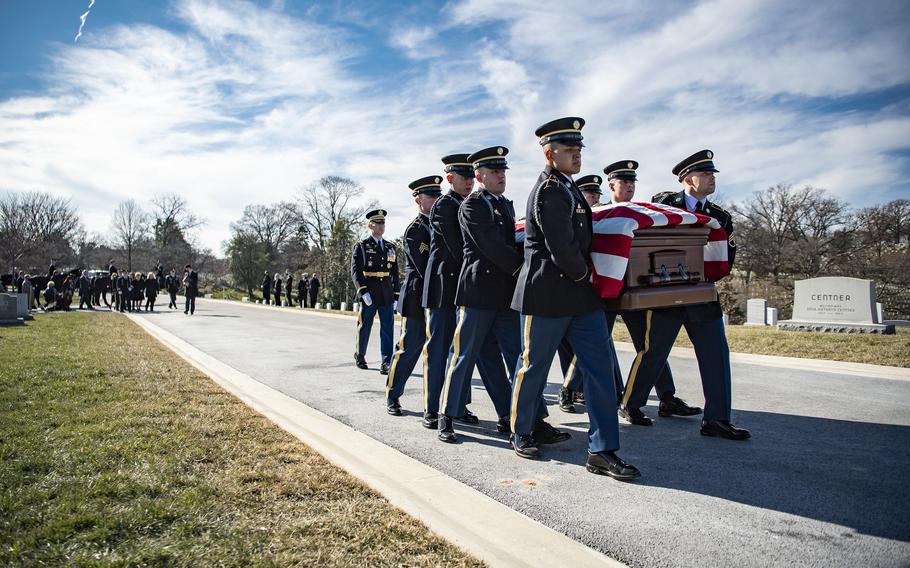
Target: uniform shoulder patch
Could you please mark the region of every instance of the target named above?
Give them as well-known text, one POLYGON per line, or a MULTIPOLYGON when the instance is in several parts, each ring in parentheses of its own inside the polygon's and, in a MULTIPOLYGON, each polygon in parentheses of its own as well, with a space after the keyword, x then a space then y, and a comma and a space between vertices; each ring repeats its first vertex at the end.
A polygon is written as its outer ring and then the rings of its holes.
POLYGON ((679 193, 672 191, 664 191, 656 194, 652 197, 652 202, 666 203, 672 200, 679 193))

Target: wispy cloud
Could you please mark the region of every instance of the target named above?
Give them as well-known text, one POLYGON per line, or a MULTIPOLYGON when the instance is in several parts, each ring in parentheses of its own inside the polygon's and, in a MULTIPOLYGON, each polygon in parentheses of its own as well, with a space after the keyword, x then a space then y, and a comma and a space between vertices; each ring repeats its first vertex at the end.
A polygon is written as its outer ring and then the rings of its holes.
POLYGON ((210 220, 202 240, 217 250, 245 204, 289 198, 297 188, 329 173, 356 177, 391 212, 390 227, 403 227, 414 209, 406 183, 441 170, 440 155, 499 143, 511 147, 509 192, 520 210, 541 165, 541 153, 532 131, 539 124, 558 115, 578 114, 586 118, 585 174, 619 158, 641 161, 640 194, 645 197, 674 185, 668 170, 683 156, 707 146, 717 153, 724 199, 737 199, 776 182, 815 183, 857 203, 892 198, 910 170, 906 151, 910 137, 909 93, 877 105, 876 94, 910 85, 910 69, 904 64, 910 41, 903 31, 910 9, 897 2, 802 4, 759 0, 668 3, 644 1, 597 3, 567 0, 558 11, 515 0, 468 0, 449 3, 440 11, 415 10, 386 27, 368 11, 353 26, 341 21, 341 12, 322 7, 294 17, 280 1, 264 6, 241 0, 180 0, 171 5, 178 24, 169 28, 135 24, 96 29, 76 47, 58 47, 42 93, 0 101, 0 161, 5 189, 44 189, 75 198, 91 231, 104 232, 117 196, 140 198, 164 191, 184 192, 193 208, 210 220), (817 110, 837 103, 847 110, 817 110))
POLYGON ((74 38, 74 43, 76 43, 82 35, 82 32, 91 9, 93 7, 95 0, 89 0, 89 3, 87 9, 80 17, 80 24, 77 33, 74 38))

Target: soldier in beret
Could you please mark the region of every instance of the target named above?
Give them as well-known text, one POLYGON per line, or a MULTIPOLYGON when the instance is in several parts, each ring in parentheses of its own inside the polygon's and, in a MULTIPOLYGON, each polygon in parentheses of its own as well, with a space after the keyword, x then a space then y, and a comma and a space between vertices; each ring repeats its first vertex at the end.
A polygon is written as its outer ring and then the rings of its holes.
POLYGON ((630 480, 640 476, 639 470, 616 455, 619 445, 619 435, 614 374, 616 355, 602 310, 602 301, 591 284, 592 212, 572 177, 580 171, 583 118, 567 117, 546 123, 536 130, 548 164, 529 195, 525 225, 524 260, 511 306, 522 314, 523 348, 521 363, 513 384, 511 421, 513 449, 519 457, 535 459, 539 456, 539 441, 535 426, 540 416, 541 398, 553 358, 562 339, 567 338, 575 353, 578 366, 584 374, 584 388, 589 417, 587 469, 593 473, 608 475, 620 480, 630 480))
POLYGON ((458 308, 458 318, 442 393, 442 413, 439 418, 439 440, 449 443, 457 441, 452 422, 466 403, 464 399, 478 357, 491 337, 495 337, 508 368, 509 377, 503 367, 500 376, 489 377, 485 385, 497 413, 499 432, 508 431, 510 382, 520 350, 518 314, 509 308, 516 277, 522 263, 515 237, 515 217, 513 203, 502 195, 506 189, 507 147, 495 146, 471 154, 467 159, 473 166, 480 189, 466 197, 459 209, 459 222, 464 243, 464 258, 459 277, 455 303, 458 308))
MULTIPOLYGON (((744 441, 752 436, 747 430, 735 427, 731 422, 731 376, 729 352, 719 301, 706 304, 650 310, 645 310, 644 348, 639 351, 629 375, 623 402, 623 410, 630 415, 646 404, 648 394, 666 366, 667 358, 681 327, 685 327, 695 349, 706 401, 700 434, 744 441)), ((732 267, 735 254, 732 215, 707 199, 715 190, 715 175, 718 171, 713 162, 713 151, 701 150, 681 161, 671 170, 683 187, 682 191, 669 191, 656 194, 651 201, 674 206, 717 219, 728 234, 728 261, 732 267)))
MULTIPOLYGON (((382 209, 375 209, 366 214, 371 235, 356 245, 353 251, 351 265, 351 272, 354 283, 358 288, 358 296, 362 302, 362 307, 358 315, 354 359, 358 368, 366 369, 367 365, 364 357, 368 344, 374 317, 378 312, 380 320, 380 346, 382 358, 380 373, 386 375, 389 371, 393 350, 394 302, 398 299, 399 279, 396 250, 394 244, 383 239, 387 212, 382 209)), ((311 282, 312 287, 316 279, 315 274, 311 282)))
POLYGON ((431 234, 428 215, 441 193, 439 176, 426 176, 410 183, 409 187, 420 212, 405 231, 404 238, 406 261, 405 275, 401 287, 401 334, 397 349, 393 357, 386 392, 387 412, 395 417, 402 414, 399 399, 404 390, 405 385, 419 358, 426 341, 426 324, 422 301, 424 282, 429 255, 431 234))
MULTIPOLYGON (((438 429, 439 405, 446 374, 446 365, 456 329, 457 318, 455 298, 464 257, 464 242, 459 221, 459 207, 472 190, 475 182, 475 171, 467 153, 456 153, 441 158, 451 190, 437 200, 430 212, 429 221, 432 232, 422 303, 427 312, 427 332, 425 372, 425 399, 423 426, 434 430, 438 429)), ((499 346, 492 335, 481 348, 476 365, 484 385, 506 374, 499 346)), ((471 424, 479 423, 477 417, 467 409, 471 397, 470 383, 466 381, 460 396, 465 402, 456 413, 455 420, 471 424)))

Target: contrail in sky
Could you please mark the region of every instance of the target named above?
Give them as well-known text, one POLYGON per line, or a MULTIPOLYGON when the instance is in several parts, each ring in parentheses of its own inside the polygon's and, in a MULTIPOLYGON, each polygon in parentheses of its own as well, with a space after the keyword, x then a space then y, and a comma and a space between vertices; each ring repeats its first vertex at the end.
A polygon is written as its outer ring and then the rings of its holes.
POLYGON ((88 16, 92 7, 96 0, 89 0, 88 8, 80 17, 80 25, 77 33, 74 39, 74 43, 78 41, 82 34, 82 31, 88 16))

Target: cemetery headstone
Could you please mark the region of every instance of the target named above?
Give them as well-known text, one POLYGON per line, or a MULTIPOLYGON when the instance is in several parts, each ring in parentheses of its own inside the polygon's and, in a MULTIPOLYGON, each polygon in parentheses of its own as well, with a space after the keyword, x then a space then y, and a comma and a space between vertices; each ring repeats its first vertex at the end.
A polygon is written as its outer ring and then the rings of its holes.
POLYGON ((760 325, 762 326, 767 325, 766 313, 767 314, 767 299, 751 299, 747 301, 747 316, 746 325, 760 325))
POLYGON ((795 282, 792 319, 778 322, 778 329, 788 331, 816 331, 850 333, 873 333, 894 334, 894 326, 877 323, 878 316, 876 305, 875 282, 870 280, 847 277, 819 277, 795 282))

